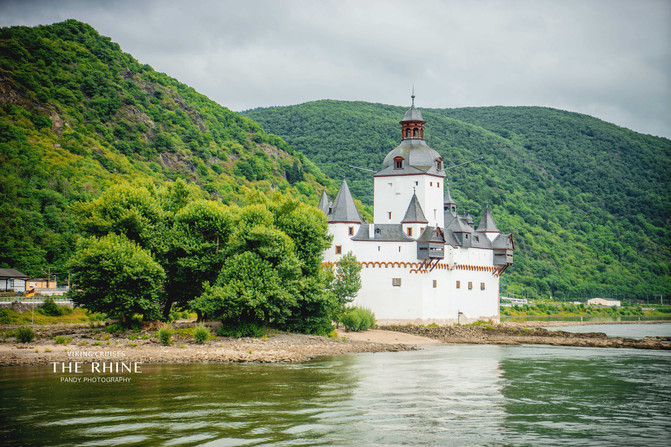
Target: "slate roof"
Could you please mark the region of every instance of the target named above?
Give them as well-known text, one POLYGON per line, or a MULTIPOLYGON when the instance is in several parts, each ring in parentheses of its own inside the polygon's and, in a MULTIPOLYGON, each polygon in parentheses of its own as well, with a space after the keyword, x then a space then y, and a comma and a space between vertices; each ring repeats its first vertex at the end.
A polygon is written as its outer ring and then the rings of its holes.
POLYGON ((461 233, 472 233, 473 229, 466 223, 465 219, 457 216, 450 221, 449 226, 447 225, 445 227, 451 231, 461 233))
POLYGON ((351 239, 355 241, 396 241, 405 242, 407 241, 412 242, 415 240, 411 238, 404 232, 401 224, 374 224, 373 227, 372 235, 369 235, 369 225, 361 225, 356 235, 351 239))
POLYGON ((513 239, 511 234, 505 234, 501 233, 496 237, 492 243, 492 247, 495 249, 499 249, 514 250, 514 244, 513 239))
POLYGON ((325 215, 328 215, 330 206, 329 205, 329 200, 325 190, 324 190, 321 197, 318 207, 325 215))
POLYGON ((328 222, 335 223, 362 223, 362 220, 359 214, 347 184, 344 179, 331 208, 331 212, 328 216, 328 222))
POLYGON ((423 139, 405 139, 394 149, 387 154, 382 164, 382 169, 373 176, 391 175, 412 174, 431 174, 436 176, 445 177, 445 170, 437 170, 437 160, 442 157, 438 152, 428 146, 423 139), (395 169, 395 163, 394 158, 401 156, 404 160, 402 169, 395 169))
POLYGON ((482 217, 477 228, 476 232, 486 233, 487 232, 494 232, 499 233, 499 229, 497 227, 490 210, 488 204, 486 204, 482 217))
POLYGON ((400 122, 411 121, 423 121, 422 115, 421 114, 419 110, 415 108, 414 101, 414 96, 413 98, 413 102, 410 109, 406 112, 402 121, 400 122))
POLYGON ((444 201, 445 204, 452 204, 456 205, 456 203, 452 197, 451 196, 449 188, 449 185, 446 184, 446 193, 444 201))
POLYGON ((443 231, 436 227, 429 226, 425 228, 425 229, 417 240, 417 242, 432 242, 443 243, 445 242, 443 234, 443 231))
POLYGON ((453 246, 459 246, 461 245, 455 236, 453 232, 453 231, 446 229, 443 234, 445 241, 446 244, 453 246))
POLYGON ((13 269, 0 269, 0 278, 21 279, 25 279, 29 278, 28 276, 17 270, 13 269))
POLYGON ((413 193, 413 196, 410 202, 407 210, 404 217, 401 222, 404 223, 428 223, 428 220, 426 219, 418 199, 415 193, 413 193))

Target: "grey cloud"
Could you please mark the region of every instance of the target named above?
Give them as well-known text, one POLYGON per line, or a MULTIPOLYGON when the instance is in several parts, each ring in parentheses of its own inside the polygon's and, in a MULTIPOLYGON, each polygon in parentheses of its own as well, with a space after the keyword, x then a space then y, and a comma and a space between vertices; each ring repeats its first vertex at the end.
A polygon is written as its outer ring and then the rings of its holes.
POLYGON ((622 0, 564 1, 521 0, 505 1, 283 1, 127 1, 105 2, 70 1, 4 2, 0 7, 1 25, 50 23, 72 17, 89 23, 139 60, 190 85, 225 106, 237 110, 260 106, 291 104, 325 98, 407 104, 410 85, 416 84, 419 107, 451 107, 493 105, 537 105, 561 108, 592 115, 641 132, 671 137, 670 107, 671 101, 671 3, 663 0, 631 1, 622 0))

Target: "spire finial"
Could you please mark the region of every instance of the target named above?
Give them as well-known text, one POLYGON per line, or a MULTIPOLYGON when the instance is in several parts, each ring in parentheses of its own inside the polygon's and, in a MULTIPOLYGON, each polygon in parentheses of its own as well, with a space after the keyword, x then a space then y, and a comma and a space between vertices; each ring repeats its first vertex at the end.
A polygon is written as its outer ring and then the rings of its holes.
POLYGON ((414 88, 414 83, 412 86, 412 96, 411 94, 412 101, 412 105, 414 108, 414 101, 415 97, 414 88))

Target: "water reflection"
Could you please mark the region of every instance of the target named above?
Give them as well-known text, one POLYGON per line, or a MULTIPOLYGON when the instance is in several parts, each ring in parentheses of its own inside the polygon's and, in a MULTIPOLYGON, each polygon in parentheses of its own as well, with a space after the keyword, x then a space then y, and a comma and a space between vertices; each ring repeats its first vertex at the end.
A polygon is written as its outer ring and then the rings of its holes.
POLYGON ((263 445, 561 445, 571 442, 602 444, 622 443, 651 445, 666 439, 671 419, 669 412, 671 356, 667 353, 626 350, 531 346, 434 346, 414 352, 348 355, 321 359, 297 365, 217 364, 144 365, 142 374, 128 383, 64 384, 45 367, 0 368, 0 444, 5 445, 263 445))

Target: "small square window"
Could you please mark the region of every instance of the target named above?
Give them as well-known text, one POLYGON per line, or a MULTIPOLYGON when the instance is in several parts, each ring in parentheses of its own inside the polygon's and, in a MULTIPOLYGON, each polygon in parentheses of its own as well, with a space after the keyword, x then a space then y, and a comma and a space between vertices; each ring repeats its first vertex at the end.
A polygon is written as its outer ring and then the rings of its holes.
POLYGON ((481 290, 485 290, 485 284, 483 281, 480 286, 481 290))
POLYGON ((437 187, 440 188, 440 182, 437 182, 437 187))
POLYGON ((337 245, 335 248, 335 253, 338 254, 342 254, 342 247, 341 245, 337 245))
POLYGON ((460 282, 458 279, 456 282, 456 288, 459 289, 460 287, 460 282))
POLYGON ((437 280, 433 280, 433 288, 437 288, 437 280))
POLYGON ((388 217, 390 220, 392 216, 392 212, 388 212, 388 217))
POLYGON ((348 235, 353 236, 354 234, 354 227, 350 226, 349 228, 348 226, 348 235))
POLYGON ((424 231, 424 227, 420 227, 420 234, 424 231))
POLYGON ((468 282, 468 289, 471 290, 473 289, 473 284, 472 282, 468 282))
POLYGON ((401 285, 401 278, 392 278, 392 286, 396 287, 400 287, 401 285))
POLYGON ((430 186, 433 186, 433 182, 430 182, 430 186))

